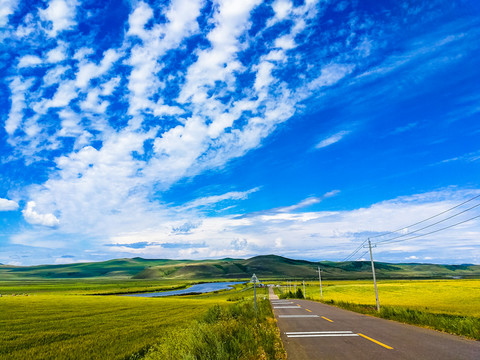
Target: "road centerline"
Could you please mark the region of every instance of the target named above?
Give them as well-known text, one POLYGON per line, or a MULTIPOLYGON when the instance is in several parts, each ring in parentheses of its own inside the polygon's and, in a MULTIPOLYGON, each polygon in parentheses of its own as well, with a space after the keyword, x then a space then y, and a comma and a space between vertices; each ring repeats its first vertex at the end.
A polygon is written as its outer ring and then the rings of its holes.
POLYGON ((363 334, 359 333, 358 334, 358 335, 364 338, 381 346, 388 349, 393 349, 393 347, 391 347, 376 340, 369 337, 363 334))

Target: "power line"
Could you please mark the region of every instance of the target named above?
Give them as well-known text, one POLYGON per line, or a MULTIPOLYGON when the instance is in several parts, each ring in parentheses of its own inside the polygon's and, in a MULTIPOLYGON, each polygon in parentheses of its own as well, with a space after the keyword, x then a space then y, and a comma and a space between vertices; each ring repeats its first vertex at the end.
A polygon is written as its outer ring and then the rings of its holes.
MULTIPOLYGON (((390 242, 392 240, 406 236, 416 233, 420 231, 428 228, 448 220, 461 214, 480 206, 480 203, 478 204, 446 218, 431 224, 424 227, 411 232, 406 233, 389 239, 376 242, 378 244, 386 242, 390 242)), ((409 227, 404 227, 407 228, 409 227)))
POLYGON ((356 261, 358 261, 364 257, 369 251, 368 249, 367 251, 366 251, 355 260, 356 261))
POLYGON ((343 261, 347 261, 348 260, 352 257, 362 249, 364 244, 368 241, 366 240, 364 240, 351 254, 346 257, 343 261))
POLYGON ((480 218, 480 214, 476 216, 471 218, 454 224, 448 226, 443 228, 439 229, 423 234, 418 235, 405 239, 389 241, 385 241, 381 243, 393 243, 405 241, 421 237, 435 233, 442 231, 467 222, 473 220, 477 218, 480 218))
POLYGON ((399 231, 409 227, 412 227, 432 219, 448 212, 463 205, 480 197, 480 193, 479 195, 473 197, 457 205, 437 214, 425 219, 410 225, 405 226, 396 230, 385 233, 380 235, 372 236, 369 238, 371 239, 384 236, 389 235, 393 233, 397 233, 399 231))
MULTIPOLYGON (((392 234, 397 233, 401 230, 418 225, 439 216, 444 214, 457 208, 480 197, 480 194, 465 201, 446 210, 427 218, 420 221, 403 227, 396 230, 390 231, 383 234, 378 235, 369 237, 371 239, 381 237, 392 234)), ((395 239, 413 234, 417 232, 425 229, 432 226, 450 219, 474 208, 480 206, 480 203, 474 206, 461 212, 429 225, 425 227, 406 234, 403 234, 388 240, 379 241, 376 243, 387 243, 395 239)), ((364 240, 350 255, 343 259, 343 261, 347 261, 357 254, 363 247, 368 240, 364 240)), ((408 240, 409 239, 403 239, 399 241, 408 240)), ((420 236, 431 234, 429 233, 420 236)), ((444 229, 449 228, 448 226, 444 229)), ((456 225, 463 223, 462 222, 456 225)), ((434 231, 433 233, 438 231, 434 231)))

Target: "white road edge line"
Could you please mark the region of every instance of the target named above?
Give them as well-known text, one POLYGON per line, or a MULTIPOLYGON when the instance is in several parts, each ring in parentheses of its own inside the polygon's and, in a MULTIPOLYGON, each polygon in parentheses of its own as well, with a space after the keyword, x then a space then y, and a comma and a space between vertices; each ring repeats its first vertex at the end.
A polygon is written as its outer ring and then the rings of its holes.
POLYGON ((320 316, 316 315, 278 315, 279 318, 317 318, 320 316))

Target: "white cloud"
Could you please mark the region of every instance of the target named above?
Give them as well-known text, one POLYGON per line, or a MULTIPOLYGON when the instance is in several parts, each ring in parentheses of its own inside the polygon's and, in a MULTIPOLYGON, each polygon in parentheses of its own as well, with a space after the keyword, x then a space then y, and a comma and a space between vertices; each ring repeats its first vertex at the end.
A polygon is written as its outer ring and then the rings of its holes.
POLYGON ((288 50, 292 49, 297 46, 296 45, 292 35, 287 35, 280 37, 275 40, 275 47, 280 48, 284 50, 288 50))
POLYGON ((17 210, 19 206, 18 203, 12 200, 4 199, 5 198, 0 198, 0 211, 12 211, 17 210))
MULTIPOLYGON (((180 212, 152 204, 148 207, 139 198, 127 200, 127 204, 122 204, 125 198, 119 197, 111 204, 103 204, 112 200, 113 193, 101 195, 101 199, 89 197, 89 192, 82 193, 92 205, 89 223, 84 216, 76 216, 83 206, 69 208, 63 205, 61 212, 70 215, 64 219, 69 223, 68 229, 72 230, 79 226, 88 228, 90 233, 84 235, 104 234, 105 238, 100 244, 121 244, 126 245, 144 243, 139 248, 118 245, 106 247, 106 251, 114 254, 122 251, 123 256, 134 256, 180 258, 184 257, 203 258, 234 256, 245 257, 273 251, 280 255, 301 258, 341 260, 349 254, 368 237, 397 229, 446 210, 472 196, 480 194, 480 190, 447 190, 438 191, 396 198, 378 203, 368 207, 342 211, 321 211, 297 212, 293 207, 291 212, 268 211, 259 213, 206 217, 196 212, 196 208, 228 199, 242 199, 243 195, 226 194, 195 200, 180 212), (118 213, 105 216, 113 204, 118 213), (101 226, 97 222, 98 215, 102 216, 101 226), (188 231, 176 231, 185 227, 188 223, 188 231), (177 245, 161 247, 164 243, 177 245), (298 243, 303 244, 299 251, 298 243)), ((461 258, 463 262, 471 262, 480 255, 480 222, 476 220, 438 233, 401 243, 381 244, 375 249, 375 258, 380 261, 403 261, 407 257, 414 256, 426 260, 431 258, 438 262, 445 262, 446 257, 450 259, 461 258), (467 257, 463 249, 466 245, 471 248, 467 257)), ((41 234, 33 233, 14 238, 16 243, 46 245, 46 240, 41 239, 41 234)), ((77 166, 87 166, 99 156, 94 149, 86 150, 77 166)), ((69 171, 73 177, 78 167, 69 171)), ((96 182, 97 186, 94 191, 98 194, 100 184, 96 182)), ((85 191, 82 187, 78 186, 75 191, 85 191)), ((59 181, 55 186, 62 186, 59 181)), ((386 239, 381 237, 374 241, 386 239)))
POLYGON ((259 188, 255 188, 247 191, 239 192, 238 191, 225 193, 226 194, 205 197, 194 200, 180 207, 181 211, 182 210, 201 207, 216 204, 223 201, 228 200, 243 200, 247 198, 250 194, 255 192, 259 190, 259 188))
POLYGON ((69 69, 67 66, 56 66, 48 70, 46 74, 43 78, 43 82, 44 86, 48 86, 59 83, 62 79, 62 75, 69 69))
POLYGON ((276 0, 272 5, 272 7, 275 13, 275 17, 279 20, 284 20, 289 15, 292 10, 292 4, 290 1, 286 0, 276 0))
POLYGON ((58 219, 52 214, 42 214, 35 211, 36 203, 33 201, 29 201, 26 208, 22 211, 23 217, 24 215, 25 220, 31 224, 37 225, 41 225, 51 227, 58 225, 60 223, 58 219))
POLYGON ((26 106, 25 101, 25 94, 27 90, 31 87, 33 83, 33 79, 28 79, 24 81, 19 77, 15 77, 10 83, 11 97, 11 106, 8 118, 5 123, 5 129, 8 134, 13 135, 15 130, 19 128, 22 122, 23 116, 23 112, 26 106))
POLYGON ((316 89, 331 86, 337 83, 347 75, 351 73, 354 69, 355 65, 351 64, 347 64, 331 63, 332 64, 325 65, 322 69, 319 77, 312 81, 309 85, 309 89, 316 89))
POLYGON ((7 25, 9 16, 14 13, 18 6, 19 0, 0 0, 0 27, 3 27, 7 25))
POLYGON ((129 111, 130 115, 136 115, 141 111, 156 108, 155 103, 150 99, 161 84, 156 75, 159 70, 158 60, 168 50, 178 47, 182 40, 198 31, 198 25, 196 20, 200 13, 202 2, 198 1, 174 0, 165 14, 168 20, 167 24, 156 24, 149 30, 145 29, 145 25, 153 17, 153 10, 144 2, 139 3, 129 18, 129 30, 126 35, 142 38, 142 44, 133 47, 130 58, 125 61, 132 69, 128 81, 128 88, 130 92, 129 111))
POLYGON ((50 37, 56 37, 59 32, 73 28, 76 24, 75 18, 76 16, 76 8, 78 4, 76 0, 50 0, 47 9, 39 9, 40 16, 43 20, 51 23, 51 29, 47 31, 50 37))
POLYGON ((331 145, 338 142, 344 138, 344 137, 350 133, 350 131, 341 131, 328 137, 320 141, 315 147, 317 149, 323 148, 331 145))
MULTIPOLYGON (((441 212, 476 194, 480 194, 480 190, 462 191, 444 190, 398 198, 375 204, 369 207, 345 211, 327 211, 298 213, 278 212, 273 211, 242 216, 206 217, 187 233, 175 234, 168 230, 182 225, 179 221, 169 220, 160 228, 128 233, 111 239, 111 243, 121 243, 154 242, 158 243, 171 242, 174 236, 177 243, 202 244, 198 248, 182 251, 151 246, 130 251, 139 256, 165 256, 178 258, 187 255, 194 258, 202 258, 230 256, 249 256, 261 253, 271 253, 274 248, 276 253, 287 256, 317 259, 341 260, 348 255, 363 241, 368 237, 396 229, 441 212), (299 251, 298 243, 303 244, 299 251)), ((381 261, 404 261, 408 256, 410 260, 431 258, 441 262, 447 256, 459 256, 462 248, 466 246, 471 247, 471 258, 479 257, 480 249, 480 222, 473 221, 462 226, 422 238, 395 244, 380 244, 375 250, 375 257, 381 261)), ((466 256, 461 253, 463 262, 466 256)))
POLYGON ((33 55, 26 55, 19 59, 19 61, 18 68, 31 67, 38 65, 39 65, 42 63, 42 59, 37 56, 33 55))
POLYGON ((91 80, 99 77, 103 75, 110 70, 113 64, 117 61, 120 56, 118 52, 112 49, 108 49, 104 54, 103 58, 98 65, 90 62, 85 61, 81 61, 79 66, 79 70, 77 74, 75 85, 79 88, 86 88, 91 80))
POLYGON ((46 55, 46 61, 50 63, 57 63, 62 61, 66 59, 66 51, 67 45, 63 42, 59 42, 58 46, 55 48, 49 51, 46 55))

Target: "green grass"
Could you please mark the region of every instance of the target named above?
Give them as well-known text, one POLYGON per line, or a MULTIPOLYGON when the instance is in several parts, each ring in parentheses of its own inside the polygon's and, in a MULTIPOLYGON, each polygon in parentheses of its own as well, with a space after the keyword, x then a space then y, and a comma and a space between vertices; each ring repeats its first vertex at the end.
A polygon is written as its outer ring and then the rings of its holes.
MULTIPOLYGON (((325 303, 335 305, 350 310, 411 324, 418 325, 475 339, 480 341, 480 280, 382 280, 377 283, 381 308, 381 312, 377 314, 374 287, 372 281, 339 281, 335 282, 327 281, 323 283, 323 298, 325 303)), ((318 283, 309 283, 306 289, 306 297, 320 302, 320 291, 318 283)))
POLYGON ((184 288, 195 282, 186 280, 181 281, 175 280, 139 280, 123 279, 121 280, 103 279, 25 279, 23 280, 10 280, 0 281, 0 294, 4 295, 21 294, 44 294, 87 295, 85 294, 96 295, 121 294, 127 293, 150 292, 174 290, 184 288))
POLYGON ((149 360, 203 359, 220 360, 270 359, 275 360, 286 359, 286 355, 274 317, 268 300, 258 300, 258 313, 256 313, 252 299, 221 308, 217 305, 209 309, 202 320, 197 322, 187 329, 178 332, 172 333, 160 343, 149 350, 144 359, 149 360))
MULTIPOLYGON (((158 298, 150 298, 115 296, 100 296, 84 295, 103 287, 107 284, 91 284, 82 290, 69 283, 54 283, 49 288, 43 283, 41 287, 45 291, 39 295, 21 296, 1 296, 0 301, 0 359, 125 359, 136 353, 140 354, 169 334, 189 327, 194 320, 201 318, 212 305, 226 306, 233 303, 227 299, 238 297, 253 297, 252 289, 244 291, 239 285, 237 290, 225 291, 207 295, 158 298), (58 292, 54 291, 57 285, 58 292)), ((162 284, 157 282, 157 286, 172 286, 172 283, 162 284)), ((120 288, 117 282, 108 290, 120 288)))

